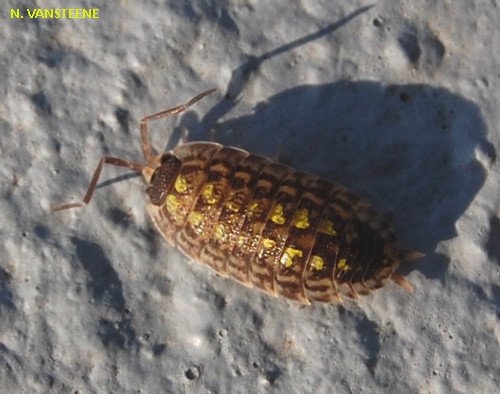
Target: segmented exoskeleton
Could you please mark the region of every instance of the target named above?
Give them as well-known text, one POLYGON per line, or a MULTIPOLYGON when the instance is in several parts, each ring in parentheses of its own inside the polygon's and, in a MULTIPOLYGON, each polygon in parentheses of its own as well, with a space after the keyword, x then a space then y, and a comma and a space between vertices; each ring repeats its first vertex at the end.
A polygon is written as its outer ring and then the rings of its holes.
POLYGON ((148 211, 157 228, 170 244, 175 245, 189 257, 209 266, 222 275, 232 277, 249 286, 253 286, 275 296, 279 295, 304 303, 311 301, 334 302, 341 301, 341 295, 356 298, 383 286, 385 280, 389 278, 407 290, 412 290, 411 285, 401 276, 394 272, 402 260, 420 257, 421 253, 398 249, 395 237, 389 225, 361 199, 342 186, 234 147, 225 147, 215 142, 195 142, 183 144, 159 156, 151 155, 147 126, 149 121, 178 113, 215 90, 209 90, 192 99, 189 103, 145 118, 141 122, 142 148, 146 164, 131 162, 112 157, 103 157, 96 170, 84 200, 80 203, 67 204, 53 209, 60 210, 83 206, 90 201, 104 163, 126 167, 142 173, 148 186, 148 211))

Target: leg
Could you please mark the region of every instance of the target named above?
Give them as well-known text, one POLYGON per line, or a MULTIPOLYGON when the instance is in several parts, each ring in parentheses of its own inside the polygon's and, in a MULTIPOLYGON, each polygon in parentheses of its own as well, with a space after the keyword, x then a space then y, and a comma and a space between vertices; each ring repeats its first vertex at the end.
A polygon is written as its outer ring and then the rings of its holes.
POLYGON ((184 111, 195 103, 203 98, 217 90, 215 89, 210 89, 200 94, 192 99, 187 103, 178 106, 143 118, 140 123, 141 133, 141 146, 143 153, 144 158, 148 164, 151 159, 151 148, 149 140, 148 133, 147 125, 149 121, 157 120, 166 117, 174 115, 184 111))
POLYGON ((128 168, 134 171, 138 171, 139 172, 149 167, 139 163, 129 162, 118 158, 106 156, 100 160, 94 173, 91 181, 85 196, 81 202, 65 204, 52 209, 53 212, 68 209, 86 206, 90 201, 97 184, 99 178, 104 164, 109 164, 117 166, 124 167, 128 168))

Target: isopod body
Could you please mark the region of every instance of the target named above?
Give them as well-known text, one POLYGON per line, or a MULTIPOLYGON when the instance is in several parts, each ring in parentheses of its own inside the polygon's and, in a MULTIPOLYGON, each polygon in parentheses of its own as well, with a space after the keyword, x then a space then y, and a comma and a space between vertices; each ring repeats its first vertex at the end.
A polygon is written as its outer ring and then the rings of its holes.
POLYGON ((212 142, 197 142, 185 143, 162 155, 151 155, 146 122, 182 111, 214 90, 203 93, 186 104, 143 119, 141 123, 142 148, 147 165, 105 156, 98 165, 88 191, 82 203, 66 204, 54 210, 59 210, 86 205, 90 200, 104 163, 126 167, 141 172, 148 186, 148 211, 158 230, 171 245, 175 245, 190 258, 207 265, 222 275, 232 277, 245 285, 255 287, 275 296, 280 295, 307 305, 311 300, 323 302, 340 302, 342 295, 353 298, 368 294, 374 289, 382 287, 388 278, 410 291, 411 285, 402 277, 394 272, 401 261, 422 256, 417 252, 402 250, 397 247, 396 238, 387 222, 364 201, 340 185, 234 147, 228 147, 212 142))

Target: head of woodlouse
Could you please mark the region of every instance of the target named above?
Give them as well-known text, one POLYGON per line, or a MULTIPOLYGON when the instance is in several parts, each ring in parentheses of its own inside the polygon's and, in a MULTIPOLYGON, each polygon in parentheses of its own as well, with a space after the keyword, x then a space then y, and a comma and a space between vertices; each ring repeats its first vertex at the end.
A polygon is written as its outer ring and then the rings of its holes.
POLYGON ((153 205, 160 206, 164 201, 171 187, 177 176, 178 172, 181 167, 181 161, 174 155, 170 153, 166 153, 161 158, 161 164, 153 173, 151 177, 150 186, 146 191, 153 205))

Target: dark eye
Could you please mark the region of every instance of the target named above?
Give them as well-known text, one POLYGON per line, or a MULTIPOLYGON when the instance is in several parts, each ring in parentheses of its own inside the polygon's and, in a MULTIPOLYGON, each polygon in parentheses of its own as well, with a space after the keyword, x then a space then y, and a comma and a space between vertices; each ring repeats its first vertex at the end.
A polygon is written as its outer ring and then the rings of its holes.
POLYGON ((160 169, 160 167, 158 167, 153 173, 150 180, 150 184, 153 184, 157 175, 157 174, 160 169))
POLYGON ((161 161, 162 166, 167 163, 180 162, 180 160, 174 155, 170 153, 167 153, 163 155, 162 154, 161 161))
POLYGON ((181 167, 181 162, 178 158, 171 154, 167 154, 162 157, 161 162, 162 162, 161 166, 156 169, 151 177, 150 186, 147 190, 147 194, 149 195, 151 203, 158 206, 163 203, 175 180, 181 167))

